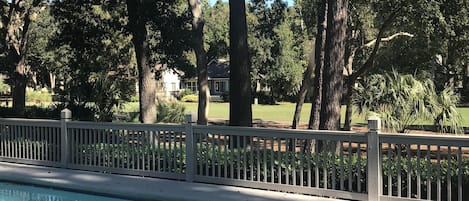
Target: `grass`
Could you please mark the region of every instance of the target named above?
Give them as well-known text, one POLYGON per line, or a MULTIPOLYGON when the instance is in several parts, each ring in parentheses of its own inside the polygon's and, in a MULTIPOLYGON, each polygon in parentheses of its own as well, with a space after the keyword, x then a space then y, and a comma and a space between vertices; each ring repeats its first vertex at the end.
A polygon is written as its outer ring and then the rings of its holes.
POLYGON ((469 107, 464 107, 466 108, 458 108, 458 112, 459 111, 461 115, 463 120, 462 125, 466 127, 469 127, 469 107))
MULTIPOLYGON (((253 105, 252 109, 253 111, 253 120, 273 121, 286 122, 290 123, 292 121, 295 109, 295 105, 296 104, 292 103, 283 102, 276 105, 253 105)), ((229 103, 211 103, 209 110, 209 118, 216 118, 229 119, 229 103)), ((306 123, 309 119, 310 112, 311 108, 311 104, 306 103, 303 107, 300 119, 301 122, 306 123)), ((182 103, 186 106, 187 110, 193 113, 197 113, 197 103, 182 103)), ((352 123, 366 123, 365 118, 355 115, 354 122, 352 123)), ((345 114, 345 107, 342 108, 342 116, 346 115, 345 114)))
MULTIPOLYGON (((295 107, 294 103, 283 102, 276 105, 253 105, 253 120, 274 121, 283 122, 287 123, 291 123, 295 107)), ((211 102, 209 108, 209 115, 208 115, 210 119, 229 119, 229 103, 223 103, 211 102)), ((311 103, 307 103, 303 105, 302 113, 300 119, 301 123, 308 123, 311 107, 311 103)), ((469 108, 457 108, 463 119, 462 125, 469 128, 469 108)), ((189 103, 181 102, 186 108, 186 112, 190 112, 195 115, 197 112, 197 103, 189 103)), ((366 119, 365 115, 354 114, 352 124, 366 124, 366 119)), ((127 103, 124 107, 124 112, 133 112, 138 111, 138 103, 127 103)), ((421 125, 432 125, 433 122, 427 121, 417 121, 416 124, 421 125)), ((342 107, 342 116, 341 120, 344 124, 345 111, 345 107, 342 107)))
MULTIPOLYGON (((276 105, 253 105, 253 120, 273 121, 284 122, 290 123, 292 120, 295 107, 294 103, 283 102, 276 105)), ((212 102, 209 106, 209 115, 208 115, 210 119, 229 119, 229 103, 224 103, 212 102)), ((311 108, 311 104, 306 103, 303 107, 302 112, 300 119, 301 122, 306 123, 309 119, 310 112, 311 108)), ((186 112, 190 112, 195 115, 197 112, 197 103, 191 103, 181 102, 186 108, 186 112)), ((124 107, 124 112, 133 112, 138 111, 138 103, 127 103, 124 107)), ((356 115, 354 115, 353 123, 364 123, 366 122, 364 117, 356 115)), ((343 106, 342 111, 342 117, 345 113, 345 109, 343 106)))

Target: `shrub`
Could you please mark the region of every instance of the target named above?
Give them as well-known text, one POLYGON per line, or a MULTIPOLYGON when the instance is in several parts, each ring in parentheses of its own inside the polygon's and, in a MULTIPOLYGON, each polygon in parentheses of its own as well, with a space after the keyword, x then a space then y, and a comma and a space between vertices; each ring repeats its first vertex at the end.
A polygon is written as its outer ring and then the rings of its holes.
POLYGON ((169 123, 184 123, 185 119, 185 107, 182 105, 173 102, 169 103, 158 103, 157 110, 157 120, 158 122, 169 123))
POLYGON ((181 98, 181 101, 184 102, 197 102, 198 100, 198 96, 194 94, 190 94, 192 95, 187 95, 181 98))
POLYGON ((437 95, 436 104, 436 111, 433 111, 434 117, 434 126, 436 131, 445 132, 463 133, 462 125, 461 124, 462 120, 461 116, 457 110, 457 105, 459 102, 459 97, 453 93, 453 91, 449 88, 445 88, 441 93, 437 95))
POLYGON ((257 93, 258 103, 260 104, 264 104, 271 105, 275 104, 275 98, 273 98, 270 92, 266 91, 262 91, 257 93))
POLYGON ((459 133, 461 130, 461 120, 460 115, 456 109, 456 105, 459 99, 454 93, 451 93, 450 89, 446 89, 439 94, 436 93, 434 83, 430 80, 419 80, 411 75, 402 75, 395 73, 383 75, 372 75, 368 77, 356 88, 357 92, 354 98, 354 103, 357 105, 359 113, 376 113, 382 118, 384 127, 390 130, 404 133, 408 127, 413 124, 418 120, 426 120, 433 121, 436 127, 443 132, 450 132, 459 133), (450 129, 445 129, 443 125, 449 125, 450 129))
POLYGON ((189 89, 183 89, 179 91, 178 95, 178 99, 181 100, 181 98, 186 96, 189 95, 196 95, 194 92, 189 89))
POLYGON ((23 118, 44 119, 60 119, 60 109, 53 107, 43 108, 45 107, 31 106, 26 106, 24 115, 19 115, 20 113, 16 110, 10 107, 0 107, 0 117, 3 118, 23 118))

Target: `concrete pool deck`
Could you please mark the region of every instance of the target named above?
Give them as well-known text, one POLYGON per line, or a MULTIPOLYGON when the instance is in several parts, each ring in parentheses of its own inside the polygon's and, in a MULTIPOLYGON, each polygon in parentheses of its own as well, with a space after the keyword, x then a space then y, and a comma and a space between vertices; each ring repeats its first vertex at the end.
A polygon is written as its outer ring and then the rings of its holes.
POLYGON ((165 200, 218 201, 337 201, 337 199, 326 198, 294 194, 269 191, 237 187, 197 183, 151 178, 121 175, 106 174, 102 173, 37 166, 26 165, 0 162, 0 181, 18 182, 55 188, 86 192, 124 198, 135 200, 165 200))

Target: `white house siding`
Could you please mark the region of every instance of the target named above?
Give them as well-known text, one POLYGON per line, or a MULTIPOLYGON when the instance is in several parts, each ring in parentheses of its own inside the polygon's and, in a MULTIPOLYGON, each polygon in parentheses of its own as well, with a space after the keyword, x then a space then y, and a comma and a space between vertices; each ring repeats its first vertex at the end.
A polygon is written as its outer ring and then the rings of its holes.
POLYGON ((181 82, 178 74, 175 73, 171 70, 167 69, 162 72, 161 79, 158 84, 158 88, 159 93, 157 97, 167 99, 173 99, 175 94, 179 92, 180 90, 180 86, 181 82))

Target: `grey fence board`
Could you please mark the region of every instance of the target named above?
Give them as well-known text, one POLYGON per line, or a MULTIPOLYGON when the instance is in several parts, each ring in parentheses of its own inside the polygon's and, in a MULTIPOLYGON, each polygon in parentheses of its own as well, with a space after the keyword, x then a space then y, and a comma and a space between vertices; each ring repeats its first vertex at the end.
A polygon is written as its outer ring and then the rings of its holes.
POLYGON ((469 137, 464 136, 400 134, 379 134, 379 122, 370 121, 371 131, 367 133, 346 132, 233 127, 192 125, 192 116, 186 116, 187 123, 182 125, 166 124, 106 123, 69 121, 63 113, 62 120, 0 119, 0 161, 67 168, 92 171, 172 179, 256 188, 357 200, 468 200, 466 191, 468 178, 464 173, 468 170, 469 150, 469 137))

